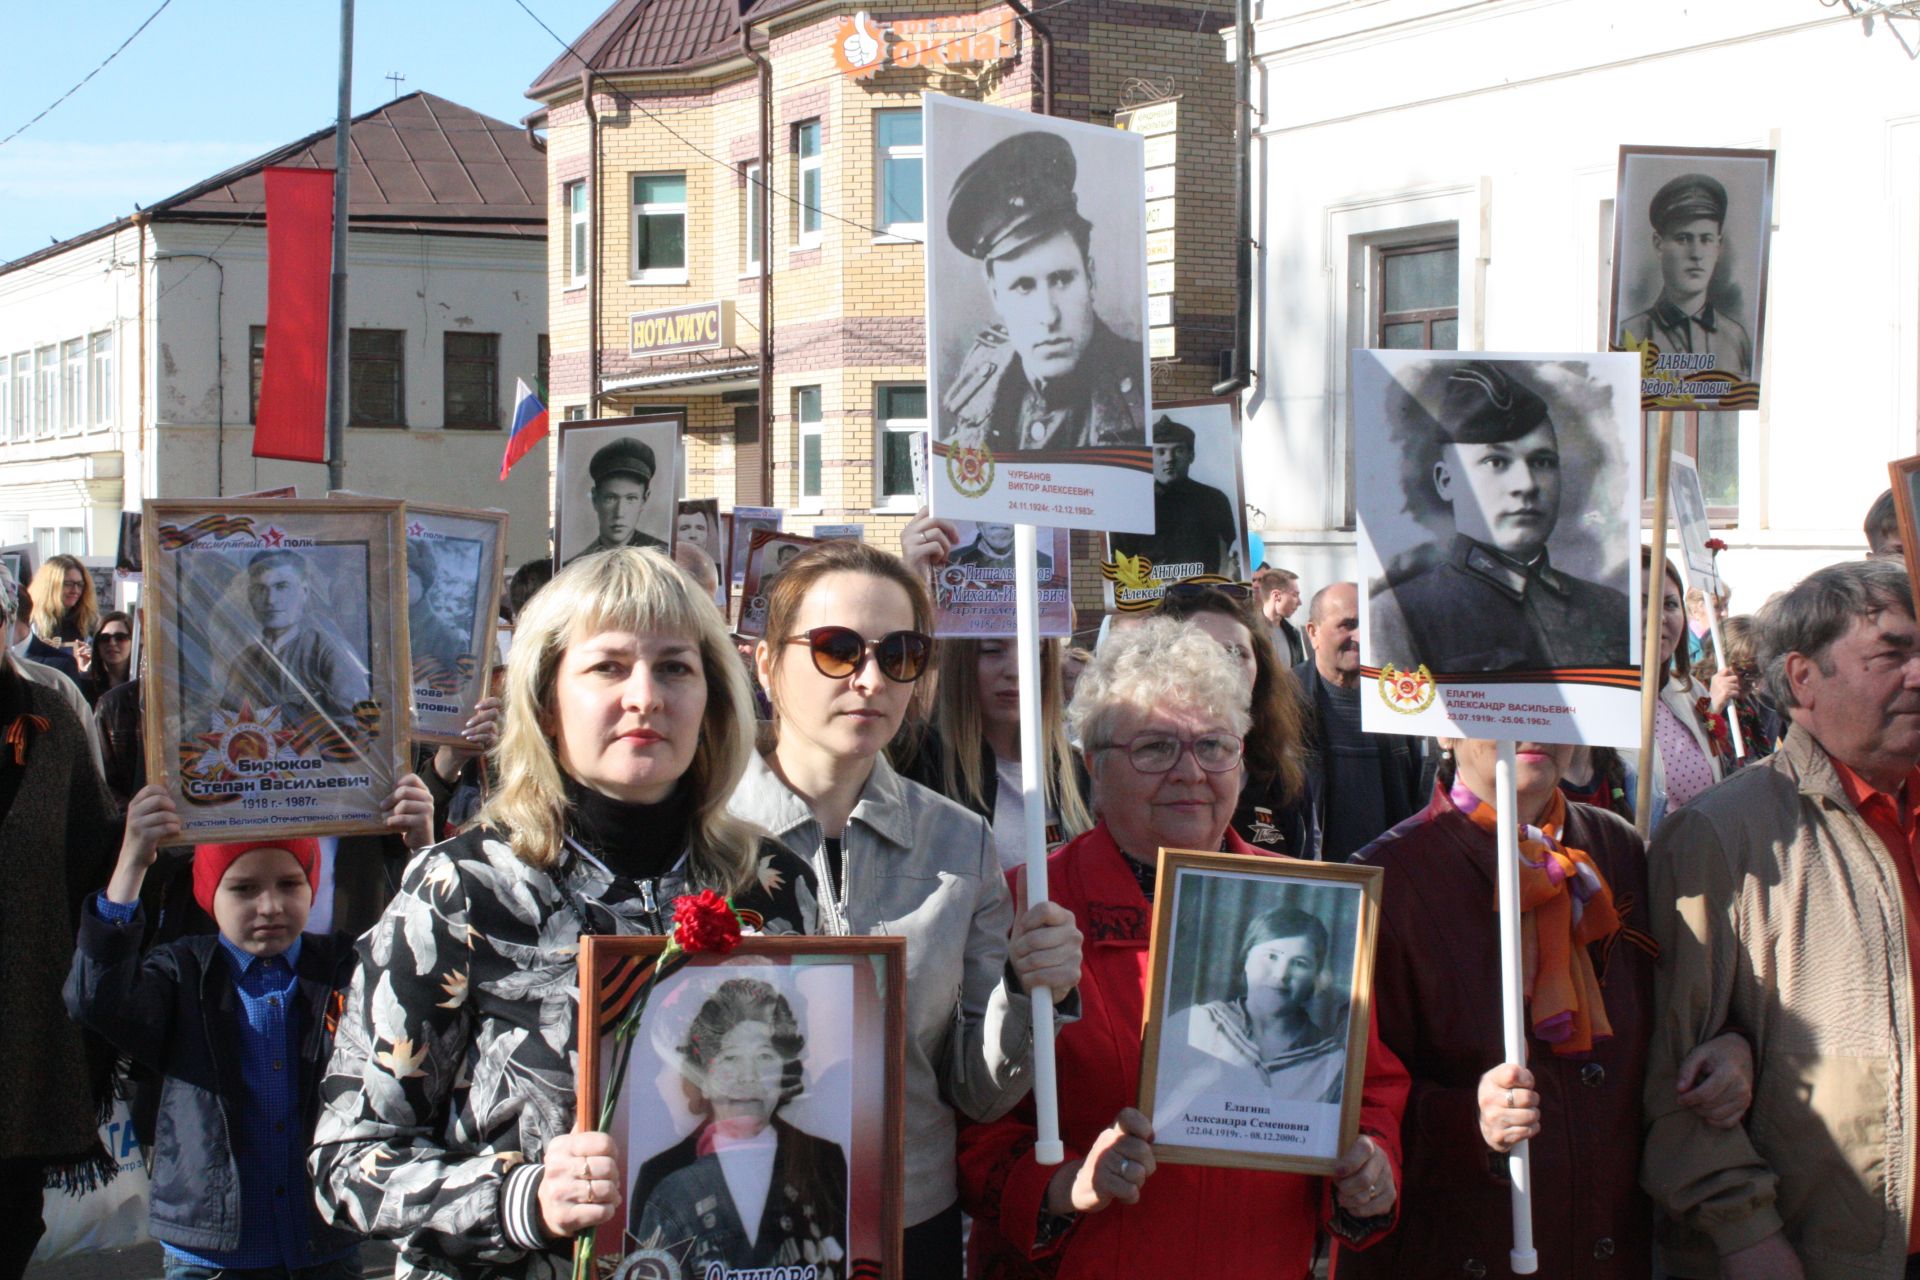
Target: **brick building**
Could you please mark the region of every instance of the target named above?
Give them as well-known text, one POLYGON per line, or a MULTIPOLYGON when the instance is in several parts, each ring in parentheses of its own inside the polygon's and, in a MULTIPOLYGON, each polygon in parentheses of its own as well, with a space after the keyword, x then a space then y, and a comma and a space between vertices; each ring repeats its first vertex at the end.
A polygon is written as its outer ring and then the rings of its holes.
MULTIPOLYGON (((1073 119, 1114 124, 1116 111, 1163 100, 1148 147, 1174 231, 1159 242, 1152 273, 1173 296, 1158 302, 1154 398, 1162 402, 1206 396, 1232 335, 1235 304, 1232 75, 1218 35, 1233 10, 1204 0, 1055 0, 1028 17, 1006 6, 925 8, 881 0, 872 7, 766 0, 742 12, 736 0, 618 0, 528 89, 548 141, 551 400, 556 420, 672 411, 685 423, 685 495, 784 508, 792 531, 824 523, 864 523, 867 540, 889 547, 915 508, 908 442, 927 425, 920 94, 934 91, 1034 111, 1073 119), (772 299, 762 342, 762 290, 772 299)), ((1076 539, 1076 596, 1083 612, 1097 611, 1100 591, 1088 535, 1076 539)))

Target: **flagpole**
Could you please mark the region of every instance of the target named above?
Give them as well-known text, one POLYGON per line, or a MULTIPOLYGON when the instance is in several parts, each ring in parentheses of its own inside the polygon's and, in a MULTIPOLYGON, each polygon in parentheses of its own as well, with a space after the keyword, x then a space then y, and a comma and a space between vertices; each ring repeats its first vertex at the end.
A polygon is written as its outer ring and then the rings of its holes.
POLYGON ((347 280, 347 236, 349 212, 349 160, 354 17, 354 0, 341 0, 332 254, 332 282, 329 320, 327 442, 328 488, 335 491, 345 487, 344 456, 344 430, 349 404, 348 334, 346 304, 347 280))

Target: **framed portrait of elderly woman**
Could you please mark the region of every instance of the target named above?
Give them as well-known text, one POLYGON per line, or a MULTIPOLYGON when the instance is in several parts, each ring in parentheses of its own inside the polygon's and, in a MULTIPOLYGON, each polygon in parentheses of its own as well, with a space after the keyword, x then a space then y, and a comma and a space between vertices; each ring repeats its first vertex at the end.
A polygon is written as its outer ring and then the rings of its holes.
POLYGON ((729 954, 700 953, 648 986, 663 938, 591 935, 582 938, 578 1114, 598 1117, 613 1077, 619 1090, 606 1128, 616 1143, 623 1187, 622 1212, 595 1234, 596 1274, 682 1280, 791 1276, 833 1280, 901 1277, 905 940, 885 937, 810 938, 748 936, 729 954), (645 992, 622 1075, 617 1032, 641 991, 645 992))
POLYGON ((1150 971, 1139 1107, 1153 1124, 1157 1160, 1326 1175, 1357 1136, 1370 1013, 1372 966, 1382 870, 1376 868, 1181 850, 1161 849, 1149 959, 1150 971))
POLYGON ((438 745, 471 746, 460 734, 488 687, 488 677, 497 655, 495 636, 504 571, 507 512, 408 503, 406 529, 410 655, 415 740, 438 745))
POLYGON ((182 842, 385 831, 380 806, 408 766, 410 708, 404 658, 408 651, 406 548, 402 504, 395 499, 190 499, 149 501, 142 524, 148 676, 143 702, 147 775, 169 786, 183 824, 182 842))

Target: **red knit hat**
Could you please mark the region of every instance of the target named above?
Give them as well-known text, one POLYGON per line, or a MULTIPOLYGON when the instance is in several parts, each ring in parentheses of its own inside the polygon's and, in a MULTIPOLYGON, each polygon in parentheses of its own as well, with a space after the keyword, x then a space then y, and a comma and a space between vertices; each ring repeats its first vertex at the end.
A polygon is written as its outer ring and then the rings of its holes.
POLYGON ((282 838, 220 844, 202 844, 195 847, 193 865, 193 888, 196 901, 209 916, 214 915, 214 895, 227 870, 243 855, 258 849, 283 849, 292 854, 306 875, 313 890, 317 893, 320 864, 320 847, 317 839, 310 838, 282 838))

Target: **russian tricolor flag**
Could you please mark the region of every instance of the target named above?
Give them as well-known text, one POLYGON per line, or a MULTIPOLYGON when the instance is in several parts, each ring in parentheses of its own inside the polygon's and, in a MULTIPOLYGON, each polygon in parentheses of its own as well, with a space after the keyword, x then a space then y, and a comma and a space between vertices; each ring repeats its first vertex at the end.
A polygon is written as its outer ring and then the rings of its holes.
POLYGON ((547 436, 549 428, 548 411, 522 379, 516 378, 516 403, 499 479, 504 482, 511 467, 547 436))

